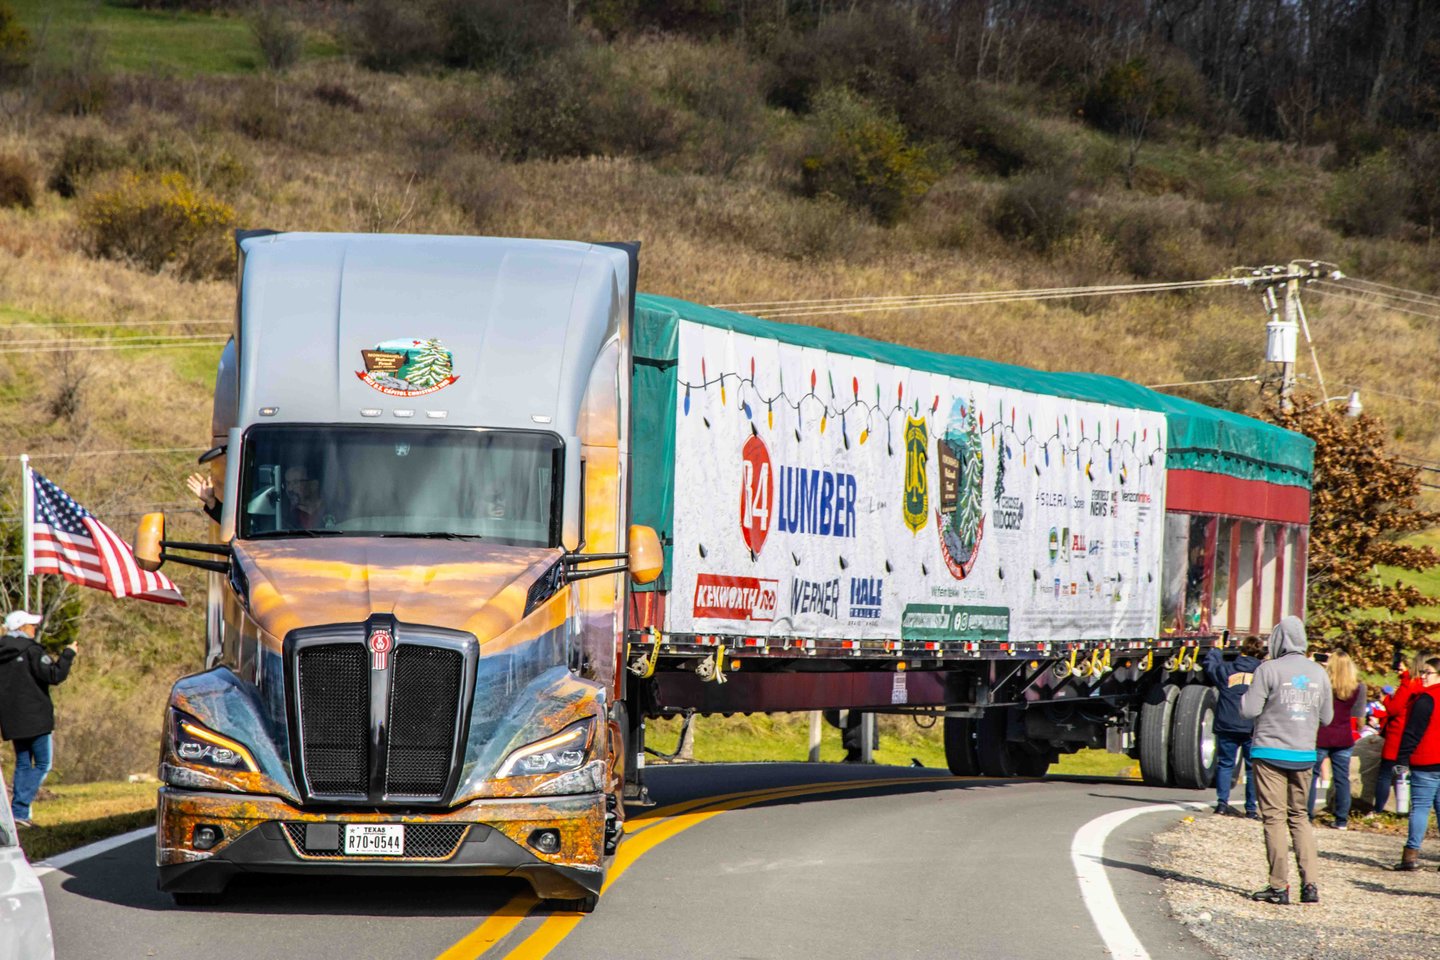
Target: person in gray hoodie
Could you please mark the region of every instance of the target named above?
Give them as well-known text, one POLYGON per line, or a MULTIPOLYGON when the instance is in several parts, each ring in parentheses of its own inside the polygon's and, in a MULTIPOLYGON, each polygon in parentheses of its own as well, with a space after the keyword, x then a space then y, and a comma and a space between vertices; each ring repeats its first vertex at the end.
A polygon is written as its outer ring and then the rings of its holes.
POLYGON ((1316 843, 1306 809, 1317 752, 1316 745, 1319 726, 1331 722, 1333 711, 1331 686, 1326 671, 1305 655, 1308 644, 1302 620, 1288 615, 1273 629, 1267 644, 1269 659, 1256 668, 1250 688, 1241 699, 1240 713, 1255 722, 1250 756, 1254 759, 1259 808, 1264 827, 1269 874, 1268 886, 1252 895, 1252 899, 1279 904, 1289 904, 1288 847, 1293 845, 1301 879, 1301 903, 1318 903, 1316 843))

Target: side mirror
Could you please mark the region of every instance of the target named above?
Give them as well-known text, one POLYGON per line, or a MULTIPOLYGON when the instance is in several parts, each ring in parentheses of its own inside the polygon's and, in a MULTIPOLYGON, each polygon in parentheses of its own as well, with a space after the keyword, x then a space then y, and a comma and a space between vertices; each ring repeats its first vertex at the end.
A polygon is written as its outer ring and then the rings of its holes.
POLYGON ((631 578, 636 584, 648 584, 653 582, 663 573, 663 549, 656 531, 649 526, 631 525, 628 532, 628 565, 631 578))
POLYGON ((139 521, 134 548, 134 554, 138 566, 143 570, 151 572, 159 570, 164 561, 162 542, 165 538, 165 517, 162 512, 144 514, 139 521))

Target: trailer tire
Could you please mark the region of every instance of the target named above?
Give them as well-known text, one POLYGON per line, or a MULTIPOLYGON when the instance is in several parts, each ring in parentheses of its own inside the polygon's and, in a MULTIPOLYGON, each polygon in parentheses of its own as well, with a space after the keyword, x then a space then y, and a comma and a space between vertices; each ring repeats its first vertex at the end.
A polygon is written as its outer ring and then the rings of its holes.
POLYGON ((1020 775, 1025 777, 1040 778, 1046 776, 1051 765, 1058 760, 1058 753, 1047 747, 1022 746, 1018 752, 1017 765, 1020 775))
POLYGON ((951 773, 956 776, 977 776, 980 772, 975 735, 976 724, 971 718, 946 716, 944 720, 943 733, 944 748, 947 765, 951 773))
POLYGON ((1140 709, 1139 752, 1140 770, 1144 784, 1155 786, 1171 786, 1170 746, 1172 722, 1176 702, 1180 694, 1180 689, 1177 685, 1166 683, 1152 687, 1140 709))
POLYGON ((1004 708, 992 708, 985 711, 977 726, 976 750, 979 767, 983 775, 990 777, 1012 778, 1020 776, 1020 753, 1022 748, 1017 744, 1012 744, 1006 739, 1008 730, 1008 710, 1004 708))
POLYGON ((1174 785, 1185 789, 1206 789, 1213 783, 1218 758, 1214 730, 1215 709, 1217 698, 1215 690, 1205 685, 1197 684, 1182 687, 1175 704, 1172 724, 1170 768, 1174 785))

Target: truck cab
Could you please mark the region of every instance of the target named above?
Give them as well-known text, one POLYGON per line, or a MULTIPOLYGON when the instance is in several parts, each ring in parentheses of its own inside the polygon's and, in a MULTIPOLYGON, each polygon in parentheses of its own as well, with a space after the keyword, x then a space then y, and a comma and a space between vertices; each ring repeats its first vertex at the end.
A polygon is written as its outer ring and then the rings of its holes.
POLYGON ((206 544, 170 541, 160 514, 142 520, 136 555, 152 568, 167 560, 205 567, 209 574, 206 670, 175 683, 166 713, 157 837, 159 886, 186 902, 213 899, 242 872, 515 875, 529 880, 538 895, 591 910, 623 827, 622 693, 623 575, 658 576, 654 532, 626 529, 629 341, 636 263, 636 246, 486 238, 250 232, 239 235, 238 315, 217 373, 208 466, 222 505, 206 544))

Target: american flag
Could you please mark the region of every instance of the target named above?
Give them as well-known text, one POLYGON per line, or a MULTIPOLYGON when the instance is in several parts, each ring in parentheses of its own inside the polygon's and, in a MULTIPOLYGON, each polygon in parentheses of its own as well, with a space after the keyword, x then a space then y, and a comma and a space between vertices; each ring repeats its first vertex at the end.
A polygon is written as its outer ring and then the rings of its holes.
POLYGON ((176 585, 162 573, 141 571, 128 544, 56 485, 41 475, 31 471, 32 507, 26 545, 31 557, 31 573, 57 573, 72 583, 108 590, 117 598, 129 597, 169 604, 186 604, 176 585))

